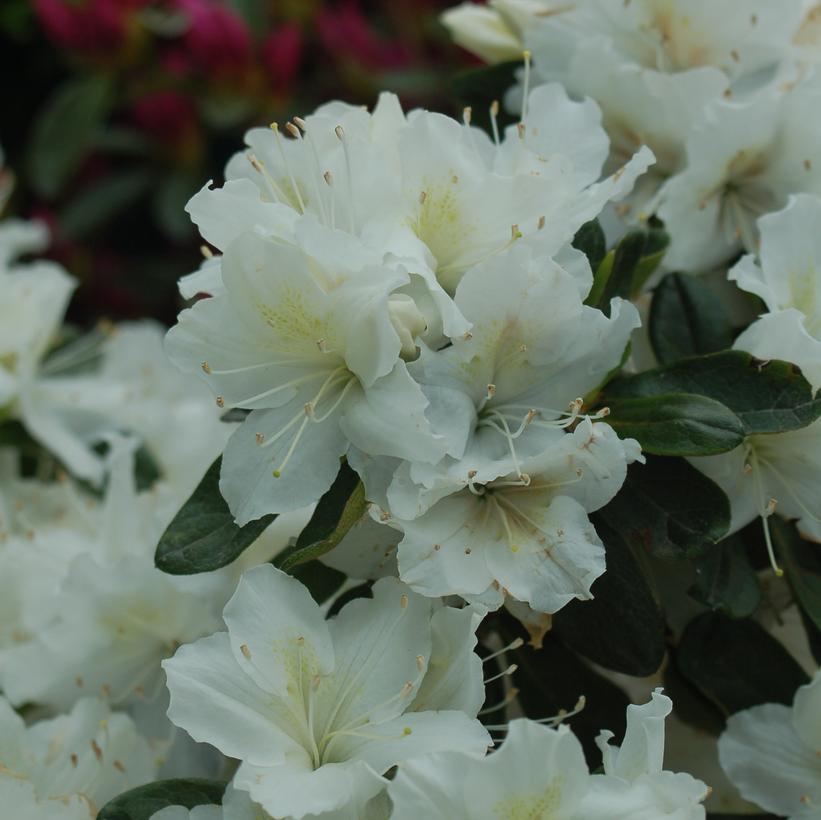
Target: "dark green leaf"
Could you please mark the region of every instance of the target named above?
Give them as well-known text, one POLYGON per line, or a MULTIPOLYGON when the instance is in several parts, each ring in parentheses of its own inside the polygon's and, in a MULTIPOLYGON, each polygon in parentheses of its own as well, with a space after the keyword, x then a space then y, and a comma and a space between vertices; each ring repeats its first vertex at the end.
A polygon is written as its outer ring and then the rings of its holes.
POLYGON ((720 303, 698 277, 682 273, 671 273, 664 277, 653 293, 648 325, 650 339, 656 356, 663 365, 684 358, 726 350, 732 346, 732 328, 720 303))
POLYGON ((282 570, 289 571, 294 567, 317 558, 333 549, 356 522, 365 514, 366 506, 364 489, 357 474, 344 461, 337 476, 332 485, 319 501, 310 520, 298 538, 296 544, 279 555, 275 562, 282 570))
POLYGON ((633 277, 642 255, 646 239, 645 232, 639 229, 633 229, 626 234, 615 248, 606 255, 594 274, 594 283, 585 303, 602 310, 609 316, 611 298, 618 296, 626 297, 630 295, 633 277))
POLYGON ((373 581, 366 581, 355 587, 349 589, 335 598, 328 610, 327 615, 328 618, 334 617, 348 603, 359 598, 372 598, 372 591, 373 581))
MULTIPOLYGON (((513 682, 519 691, 519 702, 526 717, 540 719, 557 714, 561 709, 572 710, 580 696, 585 695, 586 705, 581 712, 570 719, 569 724, 583 745, 589 766, 595 770, 601 763, 601 754, 593 741, 601 729, 609 729, 618 737, 623 736, 626 720, 625 711, 629 701, 622 690, 595 672, 552 634, 548 633, 544 638, 542 648, 534 649, 527 645, 506 653, 506 662, 516 662, 517 668, 513 675, 513 682)), ((502 632, 504 639, 509 641, 516 637, 525 637, 521 625, 509 616, 504 617, 502 632)))
POLYGON ((37 194, 47 199, 53 199, 59 194, 85 158, 94 138, 94 132, 107 114, 113 100, 111 78, 101 73, 87 76, 75 76, 65 82, 43 106, 34 125, 28 159, 28 169, 31 185, 37 194))
POLYGON ((631 675, 646 676, 655 672, 662 662, 665 651, 665 623, 652 591, 639 565, 621 536, 601 521, 596 521, 596 529, 606 548, 607 571, 592 585, 593 601, 572 601, 553 616, 553 633, 571 649, 606 668, 631 675))
POLYGON ((316 603, 321 604, 330 598, 342 585, 346 578, 345 574, 326 565, 319 561, 314 560, 296 567, 290 573, 307 588, 316 603))
POLYGON ((814 401, 810 385, 795 365, 775 360, 763 362, 744 352, 731 350, 682 360, 637 375, 621 377, 608 384, 603 401, 609 402, 611 398, 648 397, 677 393, 689 393, 703 395, 722 403, 739 417, 747 435, 783 432, 807 426, 821 415, 821 399, 814 401))
POLYGON ((142 492, 149 489, 162 477, 162 473, 154 457, 144 444, 137 449, 134 458, 135 481, 137 489, 142 492))
POLYGON ((821 551, 817 544, 811 544, 800 537, 794 525, 773 517, 768 521, 776 549, 776 553, 784 568, 787 578, 802 609, 818 630, 821 630, 821 551))
POLYGON ((771 814, 766 814, 762 813, 758 814, 730 814, 711 812, 707 812, 707 820, 778 820, 778 816, 771 814))
POLYGON ((489 107, 494 100, 501 101, 509 88, 515 84, 515 73, 522 65, 522 60, 512 60, 462 72, 452 78, 452 86, 457 98, 469 105, 473 106, 475 115, 480 114, 481 109, 489 107))
POLYGON ((227 783, 194 778, 190 779, 177 779, 154 782, 125 792, 109 802, 102 808, 97 816, 97 820, 150 820, 153 814, 168 806, 179 805, 189 809, 202 805, 220 805, 227 783))
POLYGON ((622 438, 636 438, 646 453, 673 456, 697 456, 712 455, 732 450, 744 441, 744 429, 738 417, 722 404, 710 398, 693 394, 671 394, 648 397, 616 399, 607 402, 610 412, 608 422, 622 438))
POLYGON ((232 562, 259 537, 276 516, 268 515, 239 528, 219 490, 219 478, 222 460, 220 456, 211 466, 193 493, 176 515, 160 539, 155 556, 155 565, 163 571, 172 574, 190 574, 215 570, 232 562))
POLYGON ((624 536, 634 547, 660 557, 678 557, 688 554, 696 554, 716 543, 726 534, 730 523, 730 506, 727 497, 717 485, 684 460, 650 456, 645 465, 636 463, 629 467, 626 481, 619 493, 600 513, 609 525, 624 536))
POLYGON ((185 210, 185 205, 200 186, 200 180, 198 175, 188 171, 177 170, 167 175, 155 189, 153 201, 154 214, 159 224, 170 238, 177 240, 189 239, 194 233, 190 219, 185 210))
POLYGON ((606 239, 603 231, 597 219, 594 219, 582 225, 572 240, 572 246, 584 253, 588 260, 592 270, 596 271, 599 267, 606 254, 606 239))
POLYGON ((670 242, 670 238, 666 231, 658 227, 648 227, 646 231, 646 238, 642 256, 635 269, 631 282, 630 296, 638 295, 647 281, 657 269, 663 259, 670 242))
POLYGON ((708 612, 699 616, 689 623, 682 636, 677 653, 679 671, 726 716, 762 703, 791 704, 796 689, 808 682, 808 677, 798 663, 776 639, 756 622, 749 619, 733 619, 723 614, 708 612))
POLYGON ((687 724, 717 738, 726 727, 726 719, 722 712, 680 673, 675 647, 668 650, 668 662, 665 667, 663 677, 664 690, 674 703, 676 716, 687 724))
POLYGON ((136 202, 151 186, 153 180, 146 169, 137 169, 132 171, 115 174, 107 177, 78 194, 61 210, 59 224, 62 237, 73 241, 86 238, 122 210, 136 202))
POLYGON ((757 575, 749 559, 747 552, 747 546, 742 539, 736 536, 731 536, 710 549, 695 562, 696 581, 689 594, 712 609, 723 612, 732 617, 737 618, 751 616, 761 602, 761 592, 757 575))

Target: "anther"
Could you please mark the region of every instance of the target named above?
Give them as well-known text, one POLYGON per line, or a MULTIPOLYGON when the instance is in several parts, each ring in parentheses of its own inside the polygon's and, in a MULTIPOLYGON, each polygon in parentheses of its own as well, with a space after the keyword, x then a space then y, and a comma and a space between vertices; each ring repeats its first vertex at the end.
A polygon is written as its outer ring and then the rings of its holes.
POLYGON ((211 372, 211 368, 208 362, 204 360, 201 364, 201 368, 206 374, 210 374, 211 372))
POLYGON ((330 170, 324 172, 323 177, 324 180, 328 186, 333 186, 333 176, 330 170))
POLYGON ((416 655, 416 662, 417 668, 419 672, 423 672, 425 668, 425 658, 421 655, 416 655))
POLYGON ((76 768, 78 764, 78 756, 75 752, 70 754, 70 759, 72 766, 76 768))
POLYGON ((214 255, 211 249, 206 245, 200 245, 200 251, 202 255, 205 259, 211 259, 214 255))
POLYGON ((304 646, 305 640, 304 636, 297 636, 296 641, 297 645, 300 647, 304 646))
POLYGON ((260 445, 264 442, 265 438, 264 434, 260 432, 256 432, 258 433, 255 433, 255 437, 256 443, 260 445))
POLYGON ((409 599, 407 594, 403 594, 400 598, 400 606, 403 610, 407 608, 409 603, 409 599))
POLYGON ((302 118, 298 117, 293 117, 293 121, 303 132, 307 132, 307 123, 302 118))
POLYGON ((216 403, 218 407, 223 408, 225 404, 224 398, 222 395, 218 395, 217 397, 216 395, 216 403))
POLYGON ((427 192, 423 190, 423 191, 420 192, 419 197, 419 203, 423 205, 425 202, 427 198, 427 192))
POLYGON ((463 109, 463 121, 466 126, 470 126, 472 119, 472 109, 469 105, 463 109))
POLYGON ((300 139, 301 137, 301 132, 293 123, 289 122, 285 126, 286 131, 295 138, 300 139))
POLYGON ((537 224, 537 228, 538 230, 542 230, 545 226, 546 222, 546 218, 543 214, 542 216, 540 216, 537 224))
POLYGON ((98 744, 93 738, 90 742, 91 747, 97 760, 101 762, 103 755, 102 750, 98 744))
POLYGON ((240 647, 241 652, 245 658, 250 660, 251 656, 250 650, 247 644, 242 644, 240 647))
POLYGON ((511 239, 514 241, 522 237, 523 235, 519 228, 518 224, 513 224, 511 227, 511 239))
POLYGON ((119 760, 114 760, 113 765, 116 769, 122 773, 125 773, 125 767, 123 763, 119 760))
POLYGON ((345 132, 341 125, 337 125, 334 130, 337 137, 340 141, 344 140, 345 132))
POLYGON ((487 394, 486 398, 489 399, 495 396, 496 390, 496 385, 490 382, 487 386, 487 394))
POLYGON ((484 683, 487 684, 504 677, 512 675, 518 668, 517 664, 514 663, 509 665, 506 669, 499 673, 489 678, 484 680, 484 683))
POLYGON ((413 690, 413 684, 410 682, 406 682, 403 686, 401 690, 401 697, 407 697, 413 690))
POLYGON ((522 122, 518 122, 516 128, 517 126, 518 135, 520 139, 524 139, 526 132, 526 125, 522 122))

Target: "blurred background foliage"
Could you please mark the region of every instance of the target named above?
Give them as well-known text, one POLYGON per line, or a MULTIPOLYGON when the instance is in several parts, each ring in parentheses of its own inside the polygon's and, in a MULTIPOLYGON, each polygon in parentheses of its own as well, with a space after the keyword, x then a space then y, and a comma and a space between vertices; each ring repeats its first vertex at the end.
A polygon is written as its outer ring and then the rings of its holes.
POLYGON ((17 182, 5 213, 47 221, 54 238, 49 253, 81 281, 69 319, 85 325, 103 316, 115 319, 151 315, 169 324, 178 310, 175 280, 198 265, 200 242, 183 209, 187 199, 209 179, 220 180, 225 161, 241 147, 246 128, 303 114, 332 98, 371 106, 381 88, 397 92, 406 107, 421 106, 453 113, 457 107, 450 78, 472 61, 452 45, 437 15, 451 0, 1 0, 0 5, 0 66, 4 80, 0 142, 17 182))

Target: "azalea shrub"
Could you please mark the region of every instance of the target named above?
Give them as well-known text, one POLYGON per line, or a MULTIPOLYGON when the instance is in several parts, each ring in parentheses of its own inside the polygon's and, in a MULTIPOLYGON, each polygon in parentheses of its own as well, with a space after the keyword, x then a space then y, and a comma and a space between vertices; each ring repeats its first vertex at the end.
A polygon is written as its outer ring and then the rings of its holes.
MULTIPOLYGON (((453 88, 468 104, 457 117, 413 105, 384 89, 368 108, 338 99, 247 132, 218 180, 203 179, 184 207, 200 237, 201 262, 177 281, 182 309, 170 330, 152 320, 99 323, 91 332, 65 320, 77 279, 44 254, 50 238, 44 223, 8 217, 0 223, 0 793, 20 820, 271 820, 275 818, 631 820, 821 819, 821 263, 820 14, 805 0, 740 0, 731 7, 708 2, 493 0, 446 10, 441 19, 457 44, 488 64, 457 76, 453 88)), ((16 175, 0 174, 0 206, 10 202, 16 175)))

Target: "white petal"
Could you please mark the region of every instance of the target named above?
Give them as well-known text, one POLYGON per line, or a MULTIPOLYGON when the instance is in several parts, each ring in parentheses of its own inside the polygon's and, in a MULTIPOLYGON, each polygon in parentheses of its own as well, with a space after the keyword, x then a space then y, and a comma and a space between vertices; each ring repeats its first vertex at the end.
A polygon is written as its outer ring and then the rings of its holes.
POLYGON ((811 683, 801 687, 797 691, 793 703, 793 711, 792 722, 796 732, 809 749, 821 752, 821 672, 817 672, 811 683))
POLYGON ((236 663, 261 689, 284 698, 317 675, 327 675, 334 669, 334 649, 328 627, 317 604, 299 581, 269 564, 263 564, 247 571, 240 581, 235 593, 225 607, 224 617, 236 663))
POLYGON ((730 779, 745 798, 776 814, 801 816, 805 806, 802 797, 808 797, 813 805, 821 802, 821 762, 815 752, 804 745, 792 727, 790 708, 777 704, 764 704, 732 715, 728 720, 727 727, 719 740, 719 755, 721 764, 730 779))
POLYGON ((198 741, 211 743, 228 756, 268 765, 281 761, 288 753, 307 759, 307 754, 281 729, 281 713, 270 695, 259 688, 239 666, 234 658, 227 633, 219 633, 181 647, 173 658, 164 662, 171 699, 169 718, 198 741))

